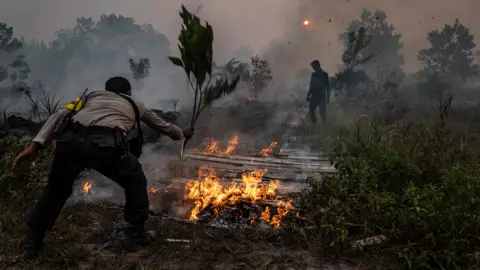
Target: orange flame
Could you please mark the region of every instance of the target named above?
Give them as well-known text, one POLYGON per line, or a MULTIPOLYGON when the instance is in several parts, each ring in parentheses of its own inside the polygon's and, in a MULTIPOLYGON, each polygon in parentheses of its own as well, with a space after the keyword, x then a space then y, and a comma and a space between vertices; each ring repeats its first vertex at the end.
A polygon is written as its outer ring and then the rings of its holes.
POLYGON ((238 136, 235 134, 234 133, 234 137, 230 140, 228 144, 229 144, 227 148, 224 153, 226 155, 227 155, 233 152, 236 148, 238 144, 239 140, 238 136))
POLYGON ((262 149, 260 152, 261 155, 266 157, 271 155, 273 152, 275 148, 278 143, 278 142, 273 141, 269 146, 269 147, 262 149))
POLYGON ((303 23, 306 27, 307 26, 310 24, 310 21, 308 20, 304 20, 303 23))
POLYGON ((92 186, 92 182, 90 181, 85 181, 83 187, 84 194, 85 192, 86 194, 89 193, 89 189, 90 190, 92 186))
POLYGON ((149 190, 149 192, 154 194, 158 191, 158 187, 151 187, 149 190))
POLYGON ((216 140, 212 138, 206 138, 205 140, 206 146, 205 146, 203 151, 199 151, 199 153, 204 154, 219 154, 228 155, 234 152, 239 142, 239 138, 235 133, 232 138, 228 143, 227 149, 223 150, 222 150, 217 140, 216 140))
MULTIPOLYGON (((278 180, 271 181, 267 184, 262 183, 262 177, 268 171, 265 169, 242 173, 242 180, 241 184, 233 183, 226 187, 222 186, 216 173, 212 168, 206 167, 202 167, 199 171, 199 175, 197 180, 187 182, 185 189, 185 199, 195 200, 193 209, 191 211, 189 220, 198 220, 199 214, 210 205, 213 209, 215 216, 227 205, 233 205, 240 201, 247 201, 254 204, 259 200, 271 199, 275 197, 277 188, 279 184, 278 180)), ((269 206, 261 215, 261 218, 273 225, 274 229, 280 226, 282 219, 293 207, 291 201, 287 202, 280 201, 277 207, 278 214, 273 216, 270 221, 270 210, 269 206)))

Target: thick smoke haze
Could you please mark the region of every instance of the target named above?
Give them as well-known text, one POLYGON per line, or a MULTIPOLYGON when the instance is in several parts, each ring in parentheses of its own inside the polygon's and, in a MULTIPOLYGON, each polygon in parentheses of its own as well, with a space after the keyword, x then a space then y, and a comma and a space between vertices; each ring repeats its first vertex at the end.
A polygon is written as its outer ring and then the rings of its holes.
MULTIPOLYGON (((409 71, 417 69, 416 52, 426 45, 425 37, 428 31, 441 28, 444 24, 453 22, 456 17, 473 31, 474 36, 480 35, 480 28, 476 27, 478 23, 476 12, 480 6, 480 2, 473 0, 394 0, 388 1, 366 0, 270 0, 256 1, 252 0, 236 1, 206 0, 191 0, 183 2, 193 10, 202 5, 199 13, 203 19, 209 20, 215 28, 216 56, 221 59, 228 59, 233 50, 242 45, 250 46, 256 54, 266 51, 273 40, 280 40, 285 43, 296 36, 291 33, 299 26, 303 17, 311 19, 316 36, 315 51, 298 51, 301 60, 319 57, 328 71, 332 72, 336 69, 342 49, 337 35, 344 30, 349 22, 357 17, 363 8, 385 10, 389 20, 403 36, 405 60, 405 69, 409 71)), ((174 50, 180 25, 178 14, 181 2, 173 0, 140 0, 136 1, 118 0, 104 0, 100 1, 88 0, 77 1, 69 0, 45 0, 41 1, 25 0, 1 0, 0 18, 13 26, 18 34, 30 38, 49 40, 53 38, 54 32, 62 28, 72 27, 77 17, 88 16, 98 19, 102 13, 114 13, 133 17, 139 23, 150 23, 159 31, 167 36, 174 50)))

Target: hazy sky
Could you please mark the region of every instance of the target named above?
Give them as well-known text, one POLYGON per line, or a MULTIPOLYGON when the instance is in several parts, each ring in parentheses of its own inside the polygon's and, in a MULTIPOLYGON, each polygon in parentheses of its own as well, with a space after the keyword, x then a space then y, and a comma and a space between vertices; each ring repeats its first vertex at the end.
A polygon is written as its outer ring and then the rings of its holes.
MULTIPOLYGON (((217 55, 225 56, 241 45, 249 45, 257 52, 262 52, 268 49, 268 45, 274 40, 285 42, 294 37, 293 33, 299 23, 298 4, 308 5, 306 17, 315 18, 312 25, 321 45, 320 52, 305 51, 304 47, 300 53, 307 57, 320 58, 327 68, 333 71, 338 63, 342 49, 338 42, 338 34, 346 27, 348 23, 359 15, 363 6, 372 9, 382 9, 387 13, 388 19, 402 35, 405 46, 406 68, 412 69, 417 67, 415 52, 426 46, 425 38, 428 31, 440 28, 446 23, 452 23, 457 17, 476 35, 480 35, 478 13, 480 1, 476 0, 241 0, 191 0, 185 1, 192 9, 201 3, 203 7, 199 14, 203 19, 207 19, 214 26, 217 55)), ((134 17, 138 23, 150 23, 158 30, 166 35, 174 46, 180 25, 178 11, 182 2, 178 0, 25 0, 0 0, 0 20, 14 27, 17 34, 30 38, 51 40, 56 30, 73 26, 77 17, 84 16, 98 18, 103 13, 115 13, 134 17)))

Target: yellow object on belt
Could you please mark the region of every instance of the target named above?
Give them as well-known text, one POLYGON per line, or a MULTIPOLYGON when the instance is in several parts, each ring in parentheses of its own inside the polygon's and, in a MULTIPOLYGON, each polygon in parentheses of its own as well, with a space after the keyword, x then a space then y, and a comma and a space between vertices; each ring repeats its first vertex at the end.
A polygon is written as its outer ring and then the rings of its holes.
POLYGON ((75 111, 77 111, 81 110, 83 106, 83 102, 79 99, 81 98, 77 98, 69 104, 63 107, 70 110, 73 110, 75 107, 75 111))

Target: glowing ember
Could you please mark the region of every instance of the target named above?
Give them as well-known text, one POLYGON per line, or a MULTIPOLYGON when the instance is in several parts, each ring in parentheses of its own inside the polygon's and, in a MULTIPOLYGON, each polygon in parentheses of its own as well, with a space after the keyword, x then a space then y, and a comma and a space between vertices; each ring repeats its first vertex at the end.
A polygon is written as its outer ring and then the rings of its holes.
MULTIPOLYGON (((251 204, 255 204, 260 200, 272 199, 275 198, 277 188, 279 184, 278 180, 271 181, 267 184, 262 184, 262 178, 266 170, 258 170, 251 172, 244 172, 242 175, 242 181, 240 184, 236 183, 231 183, 228 187, 223 187, 220 182, 218 177, 212 168, 202 167, 199 171, 199 176, 196 180, 190 181, 186 184, 185 191, 185 199, 195 200, 194 205, 189 218, 191 220, 198 220, 200 213, 208 207, 212 208, 214 215, 214 220, 226 206, 233 206, 237 203, 242 202, 247 202, 251 204)), ((279 227, 283 218, 293 207, 291 201, 286 202, 280 201, 277 206, 277 210, 278 214, 271 216, 269 206, 261 213, 260 218, 272 225, 275 229, 279 227)), ((235 220, 240 220, 244 217, 238 216, 235 220)), ((253 220, 249 222, 252 224, 253 220)))
POLYGON ((149 192, 155 194, 158 190, 158 188, 157 187, 153 187, 151 188, 150 188, 149 192))
POLYGON ((84 194, 85 192, 86 194, 89 193, 89 189, 90 190, 92 186, 92 182, 90 181, 85 181, 83 187, 84 194))
POLYGON ((275 142, 272 142, 269 146, 269 147, 262 149, 260 152, 261 155, 266 157, 271 155, 273 152, 275 148, 278 143, 278 142, 273 141, 275 142))
POLYGON ((232 153, 236 148, 239 142, 239 138, 235 133, 233 137, 228 143, 228 147, 224 150, 222 150, 217 140, 216 140, 212 138, 206 138, 205 140, 205 144, 206 144, 203 151, 198 151, 199 153, 204 154, 219 154, 228 155, 232 153))
POLYGON ((305 20, 304 19, 303 24, 306 26, 310 25, 310 21, 309 20, 305 20))

